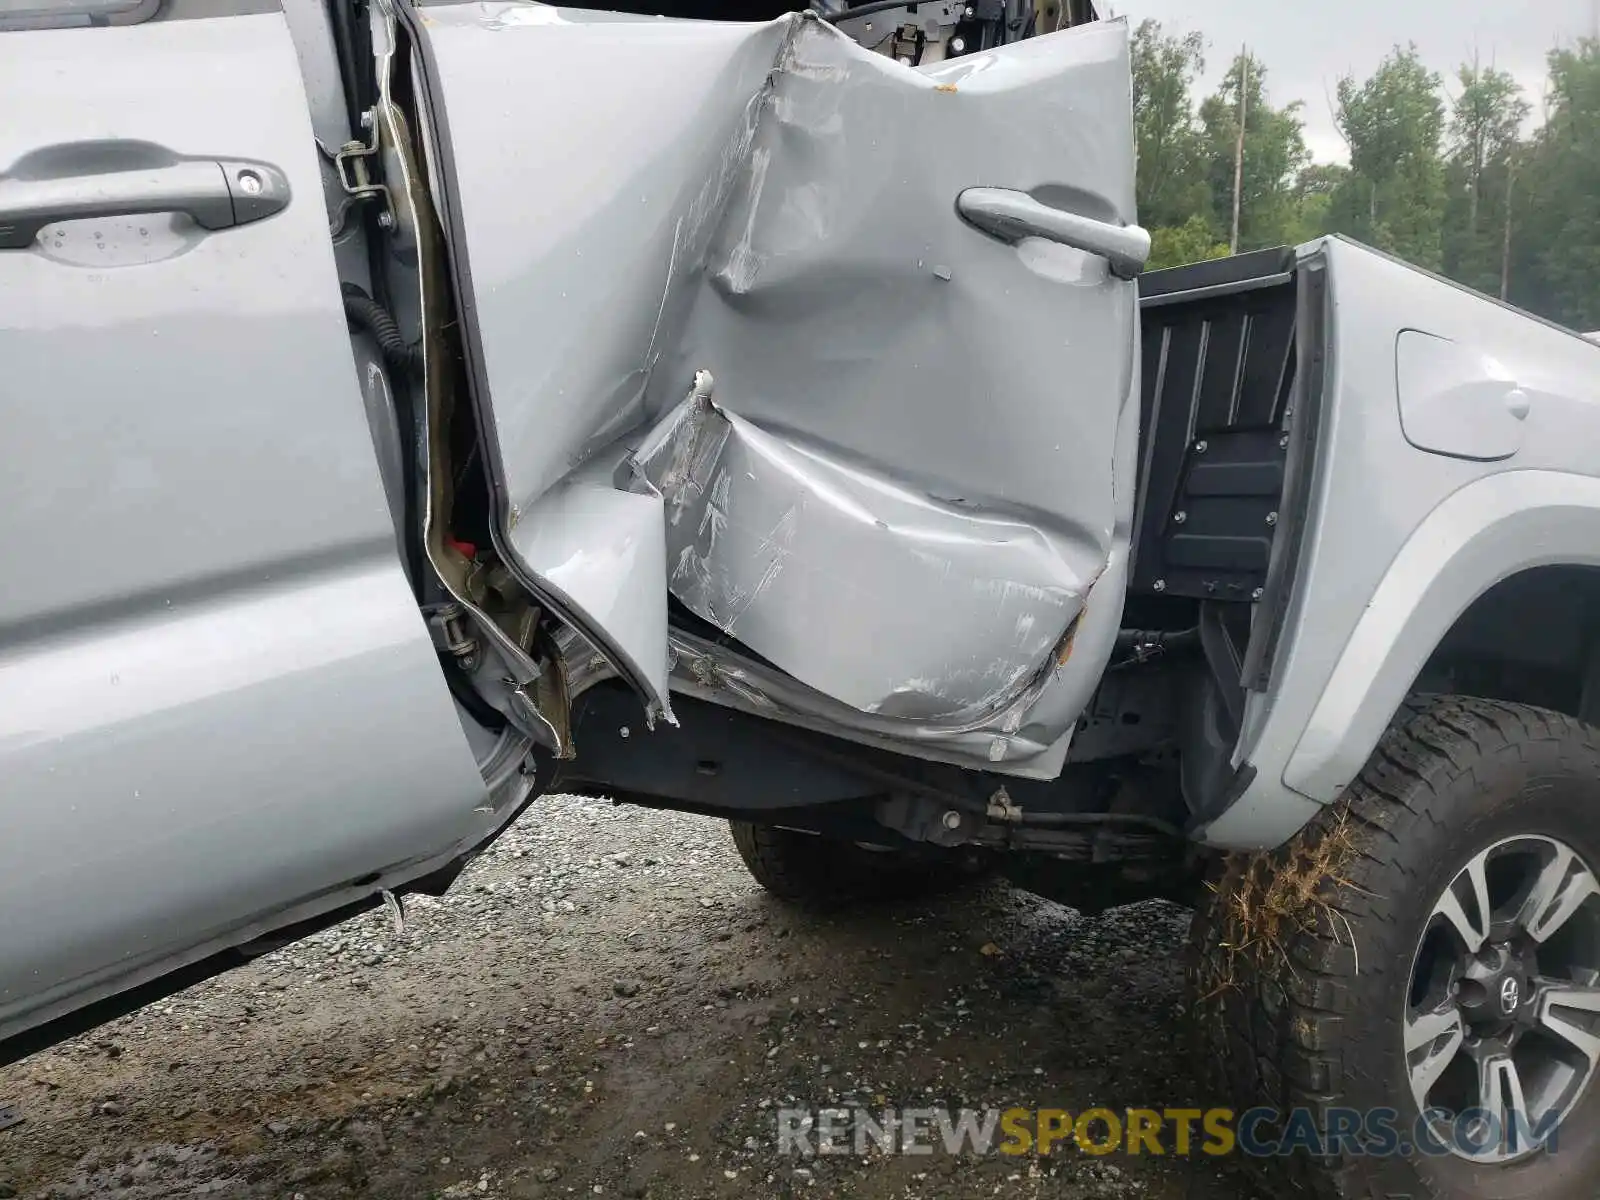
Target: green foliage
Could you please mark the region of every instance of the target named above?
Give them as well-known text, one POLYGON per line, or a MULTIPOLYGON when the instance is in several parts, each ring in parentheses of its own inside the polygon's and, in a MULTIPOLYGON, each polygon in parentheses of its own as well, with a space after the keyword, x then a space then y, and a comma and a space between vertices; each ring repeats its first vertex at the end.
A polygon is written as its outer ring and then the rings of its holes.
POLYGON ((1179 227, 1158 227, 1152 230, 1152 251, 1146 269, 1158 269, 1229 256, 1229 246, 1225 240, 1220 240, 1204 216, 1196 214, 1179 227))
POLYGON ((1346 232, 1419 265, 1436 269, 1443 267, 1443 222, 1447 196, 1440 144, 1445 122, 1438 75, 1424 68, 1414 45, 1395 49, 1368 80, 1359 84, 1351 75, 1339 80, 1337 122, 1350 150, 1351 174, 1331 200, 1331 219, 1346 232))
POLYGON ((1600 329, 1600 41, 1585 39, 1575 47, 1550 53, 1546 124, 1520 153, 1512 195, 1513 257, 1510 299, 1579 329, 1600 329))
POLYGON ((1166 35, 1157 21, 1145 20, 1135 32, 1133 46, 1133 97, 1138 169, 1138 201, 1141 218, 1147 226, 1180 225, 1192 214, 1209 206, 1199 135, 1195 127, 1191 88, 1204 63, 1202 38, 1196 33, 1182 37, 1166 35))
POLYGON ((1334 196, 1340 187, 1345 185, 1350 173, 1349 168, 1339 164, 1322 164, 1314 163, 1302 168, 1296 180, 1294 197, 1295 215, 1288 242, 1296 244, 1312 240, 1332 231, 1331 208, 1334 196))
POLYGON ((1507 190, 1518 149, 1519 132, 1530 110, 1518 84, 1509 74, 1475 64, 1461 66, 1457 78, 1462 90, 1453 102, 1447 138, 1446 180, 1449 197, 1443 233, 1444 269, 1453 277, 1486 292, 1497 295, 1501 286, 1507 190))
POLYGON ((1398 47, 1365 80, 1347 76, 1337 85, 1337 123, 1350 151, 1350 166, 1308 162, 1297 101, 1274 107, 1265 66, 1247 54, 1236 57, 1215 93, 1196 106, 1194 92, 1206 48, 1199 35, 1169 35, 1158 22, 1144 21, 1135 32, 1133 63, 1139 212, 1153 239, 1152 268, 1223 256, 1231 223, 1240 90, 1246 99, 1240 249, 1302 242, 1330 233, 1343 233, 1455 278, 1576 328, 1600 330, 1600 41, 1584 40, 1549 54, 1544 124, 1531 138, 1523 136, 1531 107, 1511 75, 1475 61, 1458 69, 1447 92, 1440 77, 1424 66, 1414 46, 1398 47))
POLYGON ((1138 206, 1141 219, 1152 230, 1158 266, 1196 261, 1225 253, 1232 212, 1233 168, 1237 143, 1239 89, 1247 73, 1243 187, 1241 191, 1241 249, 1280 243, 1302 230, 1295 173, 1308 161, 1296 104, 1279 110, 1268 103, 1263 65, 1254 60, 1237 59, 1217 94, 1206 99, 1196 114, 1193 98, 1194 82, 1204 66, 1204 44, 1198 33, 1181 36, 1166 33, 1158 21, 1146 20, 1134 31, 1133 88, 1138 161, 1138 206))
POLYGON ((1310 160, 1303 137, 1299 100, 1279 109, 1269 104, 1265 86, 1266 68, 1251 55, 1237 56, 1217 92, 1201 104, 1200 115, 1210 191, 1215 201, 1211 219, 1218 229, 1231 229, 1235 166, 1238 143, 1241 87, 1244 93, 1243 183, 1240 192, 1240 250, 1245 250, 1280 244, 1292 239, 1297 219, 1295 184, 1297 173, 1310 160))

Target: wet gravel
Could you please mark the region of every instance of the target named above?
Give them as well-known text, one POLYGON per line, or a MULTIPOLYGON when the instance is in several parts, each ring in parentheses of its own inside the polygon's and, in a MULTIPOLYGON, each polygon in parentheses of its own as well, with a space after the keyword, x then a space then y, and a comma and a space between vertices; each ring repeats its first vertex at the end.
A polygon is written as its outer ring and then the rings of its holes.
POLYGON ((796 1157, 777 1153, 777 1108, 852 1105, 1004 1107, 1192 1106, 1201 1100, 1179 1054, 1180 961, 1188 911, 1154 902, 1091 918, 996 883, 940 898, 833 916, 802 915, 771 900, 747 875, 721 822, 566 796, 542 799, 441 899, 412 899, 403 933, 377 910, 0 1072, 0 1105, 15 1104, 25 1121, 0 1133, 0 1198, 126 1200, 200 1196, 282 1200, 475 1197, 1027 1197, 1240 1200, 1254 1194, 1215 1159, 1086 1155, 1070 1146, 1051 1155, 796 1157))

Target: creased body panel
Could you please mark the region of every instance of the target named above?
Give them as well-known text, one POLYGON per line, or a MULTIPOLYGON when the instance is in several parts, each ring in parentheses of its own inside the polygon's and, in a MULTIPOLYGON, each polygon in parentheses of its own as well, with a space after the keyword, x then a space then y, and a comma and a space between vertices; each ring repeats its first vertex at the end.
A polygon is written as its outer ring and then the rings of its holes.
POLYGON ((771 434, 744 419, 692 399, 636 460, 641 477, 666 502, 668 583, 673 594, 691 610, 788 669, 799 680, 866 713, 924 721, 970 722, 988 715, 1034 675, 1080 609, 1086 581, 1076 577, 1064 549, 1040 529, 1014 519, 973 513, 901 486, 794 438, 771 434))
POLYGON ((1120 398, 1129 388, 1133 286, 1109 277, 1104 261, 1050 242, 1003 245, 957 219, 953 201, 967 186, 994 181, 1044 194, 1073 190, 1073 202, 1098 218, 1133 217, 1120 183, 1129 154, 1116 104, 1096 112, 1086 97, 1126 95, 1120 27, 1021 44, 929 73, 912 70, 808 22, 789 44, 755 134, 748 165, 715 237, 688 322, 647 398, 658 409, 674 381, 709 366, 726 416, 727 448, 696 490, 668 498, 669 586, 680 602, 809 685, 862 711, 919 721, 970 722, 1005 706, 1050 660, 1111 554, 1114 531, 1113 451, 1120 398))
POLYGON ((665 574, 661 505, 652 498, 623 492, 604 483, 580 478, 559 484, 534 503, 530 519, 520 522, 510 537, 514 553, 537 574, 545 590, 571 609, 584 613, 593 626, 611 634, 628 675, 647 683, 665 716, 672 717, 668 699, 666 622, 659 582, 665 574))
MULTIPOLYGON (((587 616, 614 665, 637 681, 665 633, 668 595, 800 683, 857 715, 844 725, 899 723, 908 743, 950 733, 949 753, 1001 763, 1036 755, 1065 736, 1112 640, 1080 627, 1091 590, 1125 557, 1133 481, 1116 470, 1131 458, 1136 292, 1097 256, 1036 237, 1009 243, 964 222, 956 208, 963 190, 994 185, 1112 227, 1134 221, 1127 28, 1117 23, 1010 45, 922 71, 864 49, 826 24, 798 15, 764 25, 684 23, 518 5, 431 8, 425 29, 441 84, 483 370, 480 395, 503 499, 504 544, 520 569, 549 594, 551 566, 523 553, 542 538, 523 528, 560 509, 542 498, 573 472, 662 506, 663 577, 614 574, 614 586, 641 597, 624 629, 587 616)), ((1113 632, 1121 610, 1106 597, 1089 615, 1113 632)))
POLYGON ((542 594, 563 604, 621 671, 643 689, 652 711, 667 709, 665 581, 632 572, 644 516, 621 497, 611 506, 587 499, 583 535, 594 553, 575 588, 569 561, 554 545, 568 535, 523 529, 522 522, 559 520, 570 503, 542 497, 593 456, 647 420, 645 389, 691 295, 688 288, 747 155, 764 87, 790 26, 663 21, 528 5, 494 4, 430 9, 424 26, 448 123, 463 246, 456 246, 471 271, 470 309, 477 328, 489 390, 490 455, 499 502, 502 551, 542 594), (642 599, 624 608, 643 619, 610 628, 587 600, 625 590, 642 599))
MULTIPOLYGON (((788 30, 783 23, 759 26, 637 19, 532 6, 471 5, 430 9, 426 30, 437 64, 459 187, 455 190, 470 263, 476 318, 490 387, 501 480, 513 512, 519 515, 576 466, 646 419, 644 395, 652 367, 680 323, 687 278, 698 268, 731 188, 747 158, 761 92, 788 30)), ((679 399, 688 380, 673 383, 679 399)))
POLYGON ((743 175, 716 237, 686 326, 652 383, 650 406, 659 413, 678 400, 695 369, 713 371, 719 404, 742 417, 837 448, 936 497, 977 507, 1003 507, 1076 538, 1102 565, 1113 521, 1112 445, 1119 406, 1129 387, 1136 289, 1108 276, 1104 260, 1040 239, 1006 246, 961 221, 954 206, 968 187, 999 183, 1105 219, 1134 219, 1125 35, 1120 24, 1034 39, 922 72, 862 49, 827 28, 807 22, 780 66, 743 175))

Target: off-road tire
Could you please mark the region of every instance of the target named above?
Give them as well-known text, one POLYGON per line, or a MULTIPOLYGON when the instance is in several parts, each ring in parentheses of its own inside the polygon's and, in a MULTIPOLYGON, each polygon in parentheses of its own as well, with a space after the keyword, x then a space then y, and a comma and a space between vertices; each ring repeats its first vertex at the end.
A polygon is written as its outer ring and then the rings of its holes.
POLYGON ((871 850, 853 843, 771 826, 729 821, 733 841, 752 876, 766 890, 782 900, 801 907, 826 910, 857 903, 915 897, 947 891, 971 881, 981 871, 973 862, 952 856, 929 859, 904 851, 871 850))
MULTIPOLYGON (((1270 854, 1231 854, 1214 868, 1193 923, 1188 961, 1191 1033, 1207 1102, 1244 1112, 1258 1105, 1284 1113, 1303 1107, 1324 1131, 1330 1108, 1393 1108, 1408 1131, 1417 1114, 1402 1055, 1403 1006, 1418 938, 1437 897, 1472 855, 1506 837, 1541 835, 1559 838, 1593 864, 1600 863, 1600 732, 1568 716, 1522 705, 1465 698, 1436 698, 1408 704, 1349 791, 1284 848, 1270 854), (1265 942, 1237 903, 1274 878, 1306 885, 1288 890, 1309 900, 1304 911, 1265 942)), ((1592 1079, 1587 1093, 1562 1123, 1556 1153, 1540 1152, 1505 1166, 1483 1166, 1455 1157, 1345 1155, 1244 1160, 1270 1195, 1337 1200, 1426 1200, 1593 1200, 1600 1191, 1600 1089, 1592 1079)))

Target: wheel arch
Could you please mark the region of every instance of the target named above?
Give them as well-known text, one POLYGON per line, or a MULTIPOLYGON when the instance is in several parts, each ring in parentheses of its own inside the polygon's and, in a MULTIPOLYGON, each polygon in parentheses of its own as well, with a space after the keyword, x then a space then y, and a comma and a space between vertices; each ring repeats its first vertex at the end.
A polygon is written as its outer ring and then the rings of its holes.
POLYGON ((1497 698, 1539 704, 1582 716, 1599 716, 1600 681, 1592 680, 1594 613, 1600 618, 1600 479, 1565 472, 1530 470, 1497 473, 1468 485, 1447 498, 1413 532, 1386 571, 1344 647, 1282 773, 1285 786, 1320 804, 1332 803, 1361 770, 1398 709, 1420 685, 1462 691, 1461 682, 1481 681, 1486 664, 1551 668, 1502 672, 1500 686, 1488 688, 1497 698), (1549 641, 1570 635, 1575 618, 1580 639, 1564 669, 1548 661, 1549 641), (1530 622, 1554 615, 1562 622, 1537 643, 1525 635, 1530 622), (1528 606, 1526 621, 1513 623, 1520 606, 1528 606))

